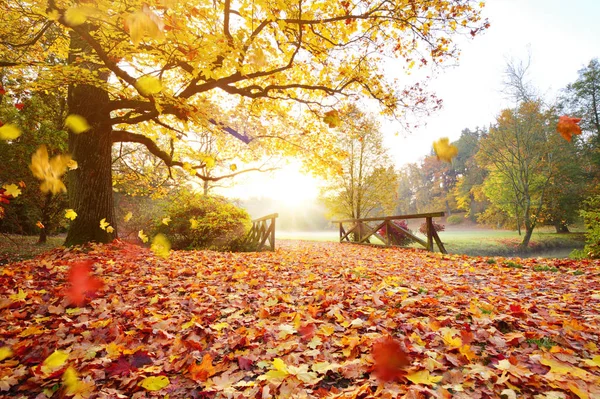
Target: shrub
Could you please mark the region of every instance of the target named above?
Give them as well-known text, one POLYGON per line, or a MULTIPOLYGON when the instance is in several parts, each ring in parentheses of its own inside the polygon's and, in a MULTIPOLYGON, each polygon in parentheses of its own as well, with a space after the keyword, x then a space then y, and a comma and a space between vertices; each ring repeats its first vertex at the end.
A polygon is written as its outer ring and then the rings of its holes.
POLYGON ((584 224, 586 228, 585 238, 586 236, 586 243, 583 252, 587 257, 593 259, 600 258, 600 195, 596 195, 587 199, 584 203, 585 209, 579 212, 584 219, 584 224))
MULTIPOLYGON (((395 245, 404 246, 408 245, 412 240, 409 236, 404 233, 398 226, 410 232, 412 231, 408 227, 406 220, 392 220, 391 223, 390 234, 390 238, 391 244, 395 245)), ((386 226, 377 231, 382 236, 386 238, 388 234, 386 226)))
MULTIPOLYGON (((441 224, 439 224, 434 221, 432 221, 433 227, 436 232, 440 232, 445 230, 445 226, 441 224)), ((425 222, 423 222, 420 227, 418 231, 425 235, 427 234, 427 223, 425 222)))
POLYGON ((452 225, 456 225, 460 224, 464 221, 464 217, 460 215, 450 215, 446 220, 447 224, 452 225))
POLYGON ((237 250, 242 249, 244 238, 251 225, 250 215, 243 209, 238 207, 221 197, 203 195, 192 193, 183 193, 167 207, 166 214, 170 219, 168 225, 163 224, 161 219, 156 221, 156 233, 163 233, 170 239, 173 249, 202 249, 237 250))

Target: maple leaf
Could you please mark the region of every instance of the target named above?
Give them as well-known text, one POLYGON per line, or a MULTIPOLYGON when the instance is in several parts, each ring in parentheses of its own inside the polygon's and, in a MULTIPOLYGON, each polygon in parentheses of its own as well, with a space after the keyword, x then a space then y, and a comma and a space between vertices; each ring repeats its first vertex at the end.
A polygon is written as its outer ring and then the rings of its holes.
POLYGON ((6 195, 10 195, 14 198, 18 197, 21 193, 21 191, 16 184, 6 184, 2 186, 5 190, 4 194, 6 195))
POLYGON ((142 241, 143 243, 147 243, 149 239, 147 235, 145 234, 144 233, 143 229, 138 232, 138 236, 142 241))
POLYGON ((13 356, 13 352, 11 347, 9 346, 2 346, 4 347, 0 347, 0 361, 2 361, 13 356))
POLYGON ((71 159, 67 164, 68 169, 70 170, 74 170, 78 168, 78 164, 75 160, 71 159))
POLYGON ((22 103, 16 103, 15 105, 15 109, 16 107, 19 111, 23 110, 23 109, 25 105, 22 103))
POLYGON ((161 223, 165 225, 167 225, 171 222, 171 218, 170 217, 166 217, 162 219, 161 223))
POLYGON ((391 381, 398 377, 401 371, 406 367, 411 364, 410 358, 403 348, 399 341, 389 336, 387 336, 377 340, 373 345, 372 354, 374 361, 374 371, 376 376, 380 379, 386 381, 391 381))
POLYGON ((212 359, 211 355, 207 353, 204 356, 200 364, 196 364, 195 360, 191 365, 190 363, 188 370, 192 379, 197 382, 204 382, 210 377, 216 373, 216 370, 212 364, 212 359))
POLYGON ((71 265, 68 276, 68 281, 70 282, 70 286, 66 293, 67 296, 71 302, 77 306, 84 305, 86 296, 94 296, 96 292, 104 286, 104 284, 102 280, 91 275, 92 269, 91 267, 92 263, 91 261, 80 261, 82 262, 77 262, 71 265))
POLYGON ((13 140, 17 138, 21 135, 21 132, 19 128, 13 124, 7 124, 3 125, 0 125, 0 139, 3 140, 13 140))
POLYGON ((126 31, 127 29, 134 45, 138 45, 145 36, 158 40, 164 39, 163 28, 164 30, 164 24, 160 18, 150 10, 151 9, 144 3, 142 10, 129 14, 124 20, 126 31))
POLYGON ((125 356, 121 355, 117 360, 112 362, 106 369, 106 370, 110 376, 128 376, 134 368, 126 358, 125 356))
POLYGON ((139 92, 144 96, 148 96, 160 93, 162 89, 162 86, 160 81, 157 77, 149 75, 141 77, 136 81, 135 85, 139 92))
POLYGON ((240 356, 237 359, 239 368, 242 370, 252 370, 253 360, 246 357, 240 356))
POLYGON ((437 383, 442 380, 443 376, 432 376, 428 370, 421 370, 419 371, 410 373, 406 375, 406 378, 415 384, 432 385, 437 383))
POLYGON ((61 368, 65 363, 69 357, 68 353, 60 350, 56 350, 49 356, 44 360, 41 366, 41 371, 46 374, 51 374, 56 370, 61 368))
POLYGON ((564 115, 559 117, 559 120, 557 126, 557 130, 560 135, 566 140, 570 142, 573 135, 579 135, 583 132, 578 124, 581 120, 581 118, 575 118, 564 115))
POLYGON ((67 209, 65 212, 65 218, 72 220, 73 220, 77 217, 77 213, 72 209, 67 209))
POLYGON ((37 221, 36 224, 37 227, 41 229, 45 228, 45 227, 42 223, 41 221, 37 221))
POLYGON ((458 154, 458 149, 456 146, 449 144, 449 139, 446 137, 442 138, 435 142, 433 144, 434 151, 438 159, 446 162, 451 163, 452 159, 458 154))
POLYGON ((193 229, 197 229, 199 226, 199 224, 197 220, 193 218, 190 218, 189 220, 191 225, 190 228, 193 229))
POLYGON ((171 243, 164 234, 160 233, 153 238, 151 245, 151 250, 158 256, 165 258, 169 256, 169 252, 171 248, 171 243))
POLYGON ((142 380, 138 385, 149 391, 156 391, 160 390, 164 388, 170 384, 170 382, 167 376, 150 376, 142 380))
POLYGON ((132 212, 128 212, 124 217, 124 221, 127 222, 131 219, 133 215, 132 212))
POLYGON ((59 155, 49 158, 46 146, 42 144, 32 156, 32 161, 30 167, 34 176, 39 180, 41 180, 40 190, 44 193, 51 192, 54 194, 61 192, 66 192, 66 188, 64 184, 61 180, 62 176, 67 170, 67 166, 71 159, 70 155, 59 155))
POLYGON ((75 114, 69 114, 65 120, 64 125, 74 133, 79 134, 87 131, 91 129, 90 125, 88 123, 85 118, 79 115, 75 114))
POLYGON ((341 120, 339 116, 339 112, 336 110, 332 110, 327 112, 324 114, 323 122, 327 124, 330 128, 334 128, 340 126, 341 124, 341 120))
POLYGON ((66 394, 70 396, 75 396, 77 399, 82 398, 86 398, 90 396, 93 390, 93 385, 82 381, 79 379, 77 373, 73 367, 68 367, 63 374, 62 379, 63 383, 66 388, 66 394))
POLYGON ((142 351, 137 351, 131 356, 130 363, 133 367, 140 368, 153 363, 152 359, 149 355, 148 352, 142 351))

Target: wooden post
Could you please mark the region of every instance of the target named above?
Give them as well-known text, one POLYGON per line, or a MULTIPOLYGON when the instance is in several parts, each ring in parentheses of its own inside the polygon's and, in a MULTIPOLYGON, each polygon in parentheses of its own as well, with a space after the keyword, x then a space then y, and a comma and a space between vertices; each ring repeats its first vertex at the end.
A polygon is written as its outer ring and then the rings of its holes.
POLYGON ((434 229, 432 219, 432 217, 428 217, 426 218, 427 236, 427 250, 433 252, 433 233, 434 229))
POLYGON ((275 249, 275 234, 276 218, 274 217, 272 218, 271 219, 271 232, 270 243, 271 251, 274 251, 275 249))
POLYGON ((391 246, 392 240, 391 223, 392 222, 386 219, 385 223, 386 239, 386 243, 385 241, 386 246, 391 246))
POLYGON ((339 232, 340 242, 344 241, 343 240, 344 233, 343 224, 342 222, 339 222, 339 232))

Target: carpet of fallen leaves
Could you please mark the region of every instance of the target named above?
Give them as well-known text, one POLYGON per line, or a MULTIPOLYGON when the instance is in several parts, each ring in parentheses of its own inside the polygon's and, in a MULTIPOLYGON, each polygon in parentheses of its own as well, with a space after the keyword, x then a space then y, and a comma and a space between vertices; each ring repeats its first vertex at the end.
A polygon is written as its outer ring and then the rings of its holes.
POLYGON ((315 397, 344 398, 392 397, 423 398, 600 398, 600 262, 542 259, 473 258, 394 248, 387 249, 332 243, 283 242, 275 253, 172 252, 166 260, 141 247, 117 242, 83 249, 57 249, 32 260, 0 266, 0 396, 17 397, 135 398, 152 397, 185 398, 228 398, 315 397), (91 266, 95 296, 69 284, 69 274, 77 273, 79 284, 85 284, 86 264, 91 266), (76 293, 78 305, 72 304, 76 293))

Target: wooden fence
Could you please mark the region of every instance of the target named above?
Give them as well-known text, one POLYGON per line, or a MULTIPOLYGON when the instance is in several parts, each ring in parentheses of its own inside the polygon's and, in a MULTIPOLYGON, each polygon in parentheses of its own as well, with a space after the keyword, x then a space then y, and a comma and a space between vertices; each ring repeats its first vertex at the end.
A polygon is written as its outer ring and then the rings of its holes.
POLYGON ((377 237, 386 246, 397 246, 394 242, 394 236, 393 231, 397 230, 407 237, 423 246, 429 251, 434 251, 433 243, 436 243, 441 253, 447 253, 447 252, 439 236, 433 227, 433 217, 444 217, 444 212, 390 216, 377 218, 350 219, 331 221, 339 224, 340 242, 345 242, 361 244, 370 244, 370 237, 377 237), (426 232, 426 242, 411 232, 399 225, 392 223, 394 220, 417 219, 425 219, 427 229, 426 232), (383 229, 387 233, 383 235, 378 232, 383 229), (344 226, 345 223, 350 225, 347 231, 344 226), (352 235, 353 240, 349 239, 352 235))
POLYGON ((266 249, 275 250, 275 228, 276 224, 275 221, 279 214, 275 213, 253 220, 252 221, 252 227, 246 238, 249 245, 259 251, 266 249))

